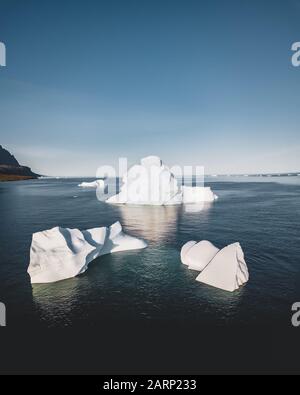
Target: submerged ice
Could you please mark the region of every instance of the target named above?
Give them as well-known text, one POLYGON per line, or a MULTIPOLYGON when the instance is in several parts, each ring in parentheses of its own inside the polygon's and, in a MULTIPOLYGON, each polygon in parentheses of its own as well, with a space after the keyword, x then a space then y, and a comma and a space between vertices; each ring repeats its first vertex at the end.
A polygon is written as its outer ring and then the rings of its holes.
POLYGON ((30 264, 28 270, 31 279, 31 283, 51 283, 75 277, 83 273, 87 270, 90 263, 97 258, 104 255, 123 251, 143 249, 148 245, 142 240, 127 235, 123 232, 121 224, 118 222, 108 228, 104 227, 81 231, 77 229, 67 229, 58 227, 45 231, 33 234, 33 236, 30 254, 30 264))
POLYGON ((123 184, 119 194, 108 199, 106 203, 117 204, 140 205, 159 205, 157 206, 170 205, 189 204, 207 202, 212 202, 218 197, 212 192, 210 188, 198 187, 193 187, 179 186, 176 177, 167 166, 163 164, 162 160, 158 157, 154 156, 150 156, 141 160, 140 164, 134 166, 127 172, 123 178, 123 184))

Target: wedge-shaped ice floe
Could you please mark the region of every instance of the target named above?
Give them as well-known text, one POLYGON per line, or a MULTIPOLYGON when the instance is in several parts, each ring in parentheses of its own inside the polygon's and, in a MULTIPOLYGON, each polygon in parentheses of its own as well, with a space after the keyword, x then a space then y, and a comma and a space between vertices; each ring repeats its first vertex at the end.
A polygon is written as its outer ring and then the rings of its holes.
POLYGON ((183 264, 187 265, 189 269, 199 271, 201 272, 196 280, 206 284, 226 291, 233 292, 249 281, 249 272, 245 260, 243 251, 239 243, 233 244, 221 250, 217 248, 211 243, 207 241, 202 241, 199 243, 192 241, 183 246, 181 253, 181 259, 183 264))
POLYGON ((99 257, 104 255, 123 251, 143 249, 148 245, 142 240, 127 235, 123 232, 121 224, 117 222, 109 228, 98 228, 82 231, 75 229, 66 229, 58 227, 43 232, 35 233, 33 236, 30 255, 30 264, 28 270, 32 283, 49 283, 56 282, 74 277, 85 272, 92 261, 99 257))
POLYGON ((169 168, 165 165, 159 157, 155 156, 151 156, 141 160, 139 165, 133 166, 123 177, 123 184, 119 194, 108 199, 106 203, 115 204, 142 205, 156 205, 160 206, 167 205, 175 205, 208 202, 214 201, 216 197, 210 188, 195 187, 180 187, 175 176, 169 168))
POLYGON ((103 189, 105 188, 105 184, 103 180, 97 180, 93 182, 82 182, 81 184, 77 185, 82 188, 99 188, 103 189))
POLYGON ((204 270, 199 275, 196 280, 203 283, 231 292, 233 292, 249 281, 249 274, 243 251, 239 243, 235 243, 221 250, 204 270))

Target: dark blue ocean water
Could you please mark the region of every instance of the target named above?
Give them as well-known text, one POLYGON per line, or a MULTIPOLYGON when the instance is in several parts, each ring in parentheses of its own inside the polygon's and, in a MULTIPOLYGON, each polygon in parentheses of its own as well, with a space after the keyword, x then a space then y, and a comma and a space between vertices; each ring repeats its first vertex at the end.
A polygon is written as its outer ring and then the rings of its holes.
POLYGON ((42 323, 48 327, 81 325, 94 326, 104 321, 117 319, 168 320, 180 320, 187 323, 195 321, 208 325, 274 325, 278 323, 290 325, 292 303, 300 300, 299 283, 300 261, 300 177, 286 179, 221 179, 207 181, 219 196, 219 200, 198 213, 187 212, 183 207, 114 207, 97 201, 94 190, 83 190, 77 187, 80 180, 71 179, 43 180, 14 183, 0 183, 0 301, 7 305, 8 318, 12 326, 26 323, 29 327, 42 323), (145 251, 121 253, 103 257, 95 261, 85 275, 55 284, 31 286, 27 272, 32 233, 58 226, 84 229, 110 225, 119 219, 128 233, 144 238, 150 245, 145 251), (195 282, 197 273, 188 270, 180 261, 180 250, 185 241, 208 239, 220 248, 237 241, 243 246, 251 276, 248 284, 240 290, 232 294, 195 282))

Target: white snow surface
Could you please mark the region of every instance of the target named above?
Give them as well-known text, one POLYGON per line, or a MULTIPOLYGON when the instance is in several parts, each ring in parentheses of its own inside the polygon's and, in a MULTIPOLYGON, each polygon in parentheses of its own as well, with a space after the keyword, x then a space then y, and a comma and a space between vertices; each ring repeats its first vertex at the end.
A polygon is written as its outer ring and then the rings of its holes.
POLYGON ((185 204, 189 204, 207 202, 212 202, 218 199, 217 195, 214 194, 210 187, 194 187, 182 186, 183 203, 185 204))
POLYGON ((91 229, 85 231, 81 231, 77 229, 67 229, 58 227, 45 231, 33 234, 33 236, 30 254, 30 264, 28 270, 32 284, 39 283, 51 283, 75 277, 83 273, 87 270, 90 263, 97 258, 104 255, 123 251, 143 249, 148 246, 144 241, 127 235, 123 232, 121 224, 118 222, 108 228, 104 227, 91 229))
POLYGON ((217 198, 210 188, 195 187, 180 187, 175 176, 167 166, 163 164, 162 160, 156 156, 149 156, 141 160, 140 164, 133 166, 123 177, 123 184, 119 194, 109 198, 106 202, 112 204, 143 205, 156 205, 161 206, 186 204, 208 202, 212 202, 217 198))
POLYGON ((199 243, 192 241, 187 243, 182 247, 181 256, 182 263, 189 267, 189 269, 201 272, 197 278, 197 281, 229 292, 233 292, 237 290, 242 286, 249 281, 249 273, 247 265, 245 261, 244 253, 240 244, 236 243, 230 245, 221 250, 220 250, 208 241, 202 241, 199 243))

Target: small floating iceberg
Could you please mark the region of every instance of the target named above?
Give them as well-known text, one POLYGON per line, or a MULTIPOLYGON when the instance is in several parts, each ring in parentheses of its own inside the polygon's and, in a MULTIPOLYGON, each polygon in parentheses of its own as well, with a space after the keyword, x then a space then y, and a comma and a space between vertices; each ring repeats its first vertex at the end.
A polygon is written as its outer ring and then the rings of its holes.
POLYGON ((162 160, 156 156, 150 156, 141 160, 139 165, 133 166, 123 178, 123 184, 119 194, 110 198, 105 202, 113 204, 165 206, 187 204, 194 204, 213 201, 217 198, 210 188, 195 187, 180 187, 175 176, 167 166, 163 164, 162 160))
POLYGON ((28 270, 32 284, 51 283, 75 277, 85 272, 92 261, 101 256, 108 254, 124 251, 143 249, 148 245, 142 240, 126 235, 123 231, 121 224, 118 222, 108 228, 104 227, 81 231, 77 229, 66 229, 58 227, 43 232, 35 233, 33 236, 30 254, 30 264, 28 270))
POLYGON ((78 187, 85 188, 99 188, 104 189, 105 187, 105 182, 102 180, 97 180, 93 182, 82 182, 82 183, 78 185, 78 187))
POLYGON ((183 203, 186 204, 190 204, 208 202, 213 202, 218 199, 218 196, 214 194, 210 187, 191 187, 183 186, 182 189, 183 203))
POLYGON ((192 241, 184 245, 181 252, 181 257, 182 263, 189 267, 189 269, 201 272, 196 281, 230 292, 234 292, 249 281, 249 272, 245 260, 243 251, 239 243, 233 244, 221 250, 220 250, 208 241, 202 241, 199 243, 192 241))

